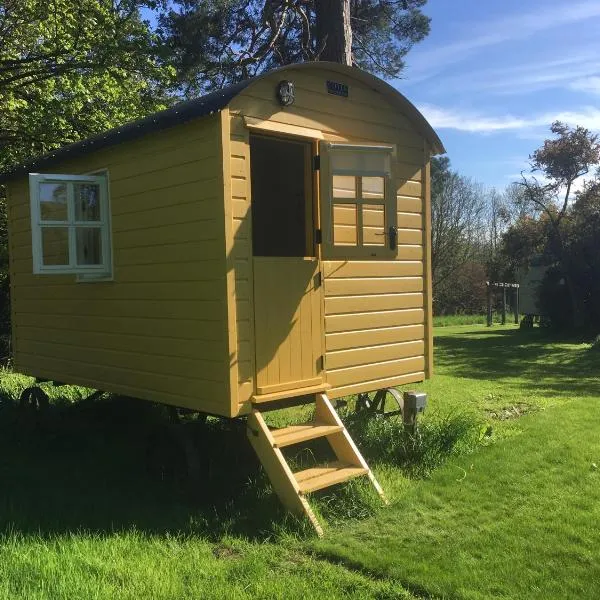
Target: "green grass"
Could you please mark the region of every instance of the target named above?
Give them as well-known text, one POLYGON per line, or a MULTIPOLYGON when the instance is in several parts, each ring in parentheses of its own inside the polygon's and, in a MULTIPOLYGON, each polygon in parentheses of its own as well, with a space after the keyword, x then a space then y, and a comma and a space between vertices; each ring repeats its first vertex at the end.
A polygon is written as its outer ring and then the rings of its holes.
MULTIPOLYGON (((71 387, 66 401, 59 402, 60 390, 51 389, 58 407, 49 426, 40 429, 18 419, 12 402, 29 379, 5 372, 0 379, 0 598, 406 598, 600 598, 600 527, 600 354, 579 340, 558 340, 545 330, 519 331, 516 327, 447 326, 436 331, 436 373, 433 379, 417 387, 428 391, 430 403, 422 423, 422 431, 431 430, 434 450, 441 434, 463 422, 468 433, 476 422, 478 437, 449 451, 442 466, 415 472, 403 465, 405 450, 391 425, 370 425, 362 436, 365 453, 376 453, 378 441, 395 442, 372 465, 392 504, 382 508, 370 488, 359 480, 314 498, 316 509, 326 522, 326 539, 318 541, 305 524, 287 516, 273 497, 245 441, 243 428, 231 422, 210 421, 197 442, 212 453, 204 453, 205 488, 195 502, 146 472, 144 439, 164 414, 158 406, 132 401, 100 407, 73 402, 86 392, 71 387)), ((469 439, 453 431, 454 439, 469 439)))

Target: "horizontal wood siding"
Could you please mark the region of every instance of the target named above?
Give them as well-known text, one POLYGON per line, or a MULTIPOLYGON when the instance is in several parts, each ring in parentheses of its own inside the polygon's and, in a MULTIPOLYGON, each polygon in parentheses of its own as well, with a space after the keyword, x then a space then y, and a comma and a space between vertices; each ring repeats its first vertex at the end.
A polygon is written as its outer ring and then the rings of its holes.
POLYGON ((109 170, 114 270, 114 281, 77 283, 73 276, 32 276, 31 234, 28 183, 24 179, 10 186, 9 220, 15 368, 33 375, 225 415, 230 415, 229 362, 227 341, 223 188, 218 175, 222 165, 218 152, 219 120, 217 116, 195 121, 60 164, 53 172, 80 173, 103 169, 109 170))
MULTIPOLYGON (((388 102, 384 95, 350 76, 317 67, 313 69, 291 70, 286 76, 295 83, 295 100, 293 105, 282 108, 276 100, 275 89, 283 74, 266 77, 248 87, 230 103, 232 149, 231 153, 232 207, 235 235, 236 263, 247 272, 246 262, 251 256, 251 217, 249 191, 248 131, 243 125, 243 117, 252 117, 252 123, 268 121, 271 135, 281 126, 283 132, 318 130, 325 141, 380 143, 393 143, 397 151, 393 174, 397 195, 398 250, 395 260, 338 260, 322 262, 325 300, 326 366, 328 382, 334 387, 327 394, 333 397, 423 380, 425 371, 425 359, 427 271, 424 267, 424 193, 425 163, 424 140, 411 121, 388 102), (348 84, 349 94, 346 98, 327 94, 326 80, 348 84)), ((240 394, 240 402, 249 399, 253 385, 253 347, 249 344, 243 348, 239 339, 238 354, 240 369, 240 386, 246 386, 246 394, 240 394)), ((338 232, 345 232, 354 222, 348 211, 339 210, 338 232)), ((237 304, 243 303, 244 314, 253 315, 251 296, 242 295, 238 289, 237 304)), ((243 327, 244 335, 251 334, 251 320, 243 327)), ((374 221, 366 226, 378 226, 378 215, 372 214, 374 221)), ((236 282, 243 279, 236 266, 236 282)), ((238 329, 243 322, 238 314, 238 329)))

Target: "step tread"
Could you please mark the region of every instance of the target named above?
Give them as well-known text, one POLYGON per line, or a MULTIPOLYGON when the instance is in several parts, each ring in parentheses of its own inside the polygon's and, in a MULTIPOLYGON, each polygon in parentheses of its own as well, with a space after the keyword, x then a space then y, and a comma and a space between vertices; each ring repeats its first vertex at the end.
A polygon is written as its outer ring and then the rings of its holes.
POLYGON ((275 441, 275 447, 283 447, 329 435, 342 431, 343 427, 336 425, 330 425, 317 422, 310 422, 302 424, 291 426, 279 429, 275 429, 271 430, 271 434, 275 441))
POLYGON ((334 485, 368 473, 367 469, 338 461, 333 461, 323 465, 307 469, 294 473, 294 476, 299 486, 301 493, 308 493, 334 485))

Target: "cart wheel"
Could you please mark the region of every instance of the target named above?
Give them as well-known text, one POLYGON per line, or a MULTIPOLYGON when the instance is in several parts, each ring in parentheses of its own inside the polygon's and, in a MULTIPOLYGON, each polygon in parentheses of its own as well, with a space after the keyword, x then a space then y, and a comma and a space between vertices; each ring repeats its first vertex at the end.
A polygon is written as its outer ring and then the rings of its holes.
POLYGON ((36 413, 40 414, 46 412, 49 406, 49 397, 40 387, 32 386, 23 390, 20 396, 19 403, 19 408, 22 413, 36 413))
POLYGON ((146 458, 149 473, 166 484, 174 486, 182 492, 196 498, 200 491, 201 477, 201 470, 199 454, 188 427, 178 424, 170 424, 159 428, 149 436, 147 445, 146 458))
POLYGON ((401 393, 394 388, 385 388, 375 392, 372 397, 367 393, 359 394, 356 403, 356 413, 367 413, 373 416, 387 418, 402 415, 403 403, 403 398, 401 393))

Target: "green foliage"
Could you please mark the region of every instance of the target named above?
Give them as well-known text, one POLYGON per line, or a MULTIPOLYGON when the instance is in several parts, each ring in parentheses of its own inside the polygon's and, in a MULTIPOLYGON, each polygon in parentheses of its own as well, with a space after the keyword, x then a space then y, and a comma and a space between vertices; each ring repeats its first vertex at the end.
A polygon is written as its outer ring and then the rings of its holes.
POLYGON ((596 179, 589 182, 576 195, 573 203, 573 184, 600 163, 600 144, 598 136, 583 127, 571 128, 559 122, 554 122, 550 130, 556 137, 547 140, 531 156, 532 172, 544 175, 545 183, 540 182, 535 176, 523 177, 520 194, 515 197, 517 206, 526 209, 526 214, 512 224, 503 237, 503 251, 514 272, 541 258, 544 264, 552 266, 540 290, 540 305, 553 324, 560 327, 573 326, 580 328, 588 326, 600 331, 600 247, 598 240, 600 235, 600 184, 596 179))
POLYGON ((481 422, 474 414, 463 412, 450 412, 446 414, 430 416, 420 424, 415 432, 406 427, 400 417, 374 417, 366 411, 349 413, 344 416, 344 421, 350 433, 368 462, 382 463, 400 467, 410 477, 427 477, 451 455, 474 450, 480 439, 481 422))
MULTIPOLYGON (((327 30, 326 23, 317 23, 317 17, 322 0, 298 0, 294 2, 255 0, 175 0, 159 13, 159 30, 163 46, 164 60, 176 67, 178 83, 187 95, 194 95, 203 90, 215 88, 282 65, 318 59, 328 41, 320 38, 321 29, 327 30)), ((398 77, 404 66, 404 58, 412 46, 423 39, 429 32, 429 19, 421 11, 427 0, 407 0, 401 3, 391 0, 352 0, 350 4, 353 41, 352 52, 356 65, 371 72, 388 77, 398 77)))
POLYGON ((0 170, 15 163, 147 114, 165 106, 164 88, 170 77, 170 69, 158 65, 155 56, 155 39, 147 24, 140 19, 140 8, 149 3, 138 0, 81 0, 75 4, 69 0, 9 0, 0 6, 0 170))

